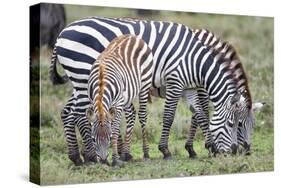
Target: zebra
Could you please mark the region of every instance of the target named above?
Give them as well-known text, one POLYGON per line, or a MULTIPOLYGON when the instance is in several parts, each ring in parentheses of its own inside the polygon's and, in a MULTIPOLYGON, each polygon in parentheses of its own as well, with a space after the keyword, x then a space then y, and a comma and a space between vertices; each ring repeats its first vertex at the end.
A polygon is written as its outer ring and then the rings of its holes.
MULTIPOLYGON (((233 46, 228 42, 224 41, 220 38, 216 37, 216 35, 208 30, 204 29, 196 29, 193 31, 198 38, 198 39, 202 41, 204 45, 209 46, 215 50, 217 54, 224 53, 227 58, 230 58, 230 65, 234 70, 234 75, 237 80, 238 78, 238 90, 242 93, 244 100, 241 107, 239 122, 238 131, 238 139, 239 145, 243 146, 245 150, 245 154, 250 154, 250 140, 251 134, 255 121, 253 113, 263 107, 265 103, 263 102, 257 102, 253 103, 249 87, 247 76, 244 69, 241 61, 237 52, 233 46)), ((200 99, 200 103, 202 104, 202 108, 208 115, 208 97, 203 89, 198 89, 198 95, 200 99)), ((189 136, 189 140, 187 141, 187 145, 193 145, 188 143, 193 140, 196 130, 197 125, 196 127, 191 127, 189 136)))
MULTIPOLYGON (((253 103, 249 87, 247 76, 244 69, 241 61, 236 50, 230 43, 223 40, 215 36, 215 34, 205 29, 197 29, 193 31, 197 37, 206 45, 211 47, 215 49, 216 53, 225 53, 226 58, 231 58, 230 65, 234 70, 234 75, 238 80, 238 86, 237 86, 239 90, 242 94, 244 98, 241 108, 239 121, 238 132, 238 139, 239 145, 243 146, 246 154, 250 154, 250 140, 251 134, 255 121, 253 113, 263 107, 265 103, 263 102, 257 102, 253 103)), ((208 100, 206 97, 201 99, 203 105, 206 106, 202 108, 207 112, 208 108, 207 102, 208 100)), ((197 95, 206 96, 202 93, 197 95)), ((203 91, 199 90, 199 93, 203 91)))
MULTIPOLYGON (((56 47, 57 50, 55 56, 63 67, 74 88, 74 94, 69 100, 68 105, 73 106, 72 114, 75 114, 76 118, 85 118, 85 111, 89 105, 88 95, 80 94, 87 91, 87 84, 91 66, 98 56, 109 44, 115 37, 126 34, 130 34, 138 36, 146 42, 152 51, 155 69, 152 75, 152 87, 157 88, 166 87, 166 97, 165 101, 162 132, 158 149, 163 153, 164 159, 168 159, 172 156, 168 148, 168 140, 170 128, 173 122, 176 107, 179 99, 182 95, 183 91, 190 88, 205 87, 215 108, 215 112, 210 122, 210 126, 216 127, 215 136, 216 140, 212 140, 212 136, 208 131, 209 147, 215 144, 216 148, 225 145, 226 150, 231 150, 231 145, 237 145, 237 137, 234 133, 236 128, 236 112, 238 109, 237 105, 240 101, 240 95, 237 90, 235 80, 232 75, 232 71, 226 62, 230 60, 226 58, 221 58, 215 59, 212 50, 202 44, 188 27, 178 23, 157 21, 139 20, 130 20, 114 18, 93 17, 76 21, 68 25, 60 34, 57 40, 56 47), (226 119, 229 115, 233 121, 231 125, 226 119), (227 105, 228 109, 224 109, 227 105)), ((51 79, 61 83, 65 82, 64 78, 55 73, 55 59, 51 66, 50 71, 51 79)), ((89 134, 89 126, 84 125, 88 131, 81 134, 86 141, 89 134)), ((67 105, 64 110, 68 108, 67 105)))
POLYGON ((133 106, 133 99, 139 96, 139 111, 138 113, 143 135, 143 150, 145 159, 149 159, 149 150, 145 127, 147 117, 147 113, 146 109, 149 91, 152 83, 153 61, 152 52, 146 43, 141 39, 131 35, 121 35, 113 40, 109 45, 98 57, 91 70, 88 82, 88 94, 91 105, 86 112, 88 118, 92 125, 92 136, 94 140, 97 157, 98 155, 103 163, 107 160, 108 153, 108 149, 110 145, 110 139, 112 135, 112 166, 122 165, 122 163, 119 159, 117 151, 117 141, 120 130, 120 124, 122 112, 125 107, 128 108, 133 106))
MULTIPOLYGON (((228 42, 226 42, 219 38, 213 33, 208 30, 204 29, 196 29, 192 31, 196 34, 195 35, 204 45, 214 49, 215 56, 221 56, 222 54, 232 61, 229 61, 230 65, 234 70, 234 74, 238 80, 238 86, 239 90, 243 95, 245 99, 242 103, 238 129, 238 139, 239 145, 243 146, 246 154, 250 154, 250 138, 252 130, 254 123, 254 117, 253 112, 261 108, 265 104, 263 103, 257 102, 253 104, 248 83, 247 77, 238 54, 233 46, 228 42)), ((209 120, 209 96, 204 88, 198 88, 194 90, 185 90, 183 93, 183 97, 189 106, 191 103, 190 109, 192 112, 191 126, 189 132, 185 146, 185 147, 189 154, 190 158, 195 158, 197 155, 193 148, 193 142, 196 132, 197 127, 200 126, 203 131, 203 134, 206 135, 206 132, 209 131, 208 118, 209 120)), ((165 98, 165 88, 161 88, 150 91, 152 96, 158 97, 165 98)), ((220 149, 223 151, 223 148, 220 149)), ((236 150, 233 151, 236 153, 236 150)))

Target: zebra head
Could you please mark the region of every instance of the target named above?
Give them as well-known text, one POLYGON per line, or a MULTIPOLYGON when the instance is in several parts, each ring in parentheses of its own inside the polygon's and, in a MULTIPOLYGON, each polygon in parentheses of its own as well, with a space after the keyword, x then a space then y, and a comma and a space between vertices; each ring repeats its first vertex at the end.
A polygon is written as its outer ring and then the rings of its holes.
POLYGON ((213 136, 214 140, 214 144, 216 153, 231 153, 236 154, 236 153, 238 149, 238 142, 237 138, 238 126, 239 121, 241 104, 240 99, 241 95, 242 94, 238 93, 228 98, 224 104, 220 106, 220 108, 214 112, 213 116, 210 122, 210 130, 213 136))
POLYGON ((251 135, 255 122, 254 112, 255 112, 263 107, 265 103, 257 102, 253 104, 252 103, 252 108, 249 108, 249 106, 245 104, 247 103, 242 103, 240 116, 239 120, 238 133, 238 139, 239 145, 243 146, 245 151, 246 156, 247 155, 250 154, 250 143, 251 135))
POLYGON ((110 144, 112 133, 111 122, 112 124, 113 115, 111 109, 109 113, 104 112, 103 117, 105 118, 100 119, 100 114, 94 113, 94 111, 91 107, 87 109, 86 114, 88 119, 90 123, 92 132, 91 132, 95 150, 96 150, 96 154, 102 163, 107 163, 107 159, 109 151, 110 144))

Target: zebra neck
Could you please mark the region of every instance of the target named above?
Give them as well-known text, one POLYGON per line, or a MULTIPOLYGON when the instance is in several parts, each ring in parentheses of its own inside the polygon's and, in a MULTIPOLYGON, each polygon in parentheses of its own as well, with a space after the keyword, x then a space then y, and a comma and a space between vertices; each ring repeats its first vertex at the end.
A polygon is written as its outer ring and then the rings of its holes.
POLYGON ((216 59, 214 58, 212 54, 210 54, 206 60, 202 62, 202 68, 198 71, 201 72, 202 77, 203 85, 209 96, 210 99, 214 105, 215 108, 218 107, 222 106, 226 101, 229 96, 233 95, 238 92, 237 91, 236 82, 231 71, 229 71, 229 69, 226 64, 222 62, 224 60, 216 59))

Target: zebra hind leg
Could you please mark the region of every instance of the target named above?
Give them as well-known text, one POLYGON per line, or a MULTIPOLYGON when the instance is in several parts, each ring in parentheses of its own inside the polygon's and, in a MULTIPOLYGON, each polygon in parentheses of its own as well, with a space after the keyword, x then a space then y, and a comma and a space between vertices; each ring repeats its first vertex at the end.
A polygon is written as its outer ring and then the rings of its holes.
POLYGON ((195 115, 193 113, 192 117, 190 130, 189 128, 189 134, 185 145, 185 149, 186 149, 189 155, 189 158, 193 158, 192 159, 197 157, 197 155, 195 151, 194 152, 193 143, 194 139, 198 125, 196 121, 195 115))
POLYGON ((75 124, 77 124, 78 130, 79 128, 80 136, 81 134, 83 144, 85 149, 84 150, 82 153, 84 159, 84 163, 88 163, 95 162, 93 163, 97 162, 97 158, 94 147, 91 135, 91 129, 87 118, 85 117, 87 116, 81 116, 81 115, 76 119, 75 124))
POLYGON ((68 155, 70 160, 77 166, 79 166, 83 164, 83 162, 81 158, 80 159, 80 154, 78 146, 76 134, 75 129, 74 119, 73 114, 71 114, 69 109, 67 106, 62 110, 61 114, 61 118, 63 123, 64 132, 66 139, 66 140, 68 147, 68 155))

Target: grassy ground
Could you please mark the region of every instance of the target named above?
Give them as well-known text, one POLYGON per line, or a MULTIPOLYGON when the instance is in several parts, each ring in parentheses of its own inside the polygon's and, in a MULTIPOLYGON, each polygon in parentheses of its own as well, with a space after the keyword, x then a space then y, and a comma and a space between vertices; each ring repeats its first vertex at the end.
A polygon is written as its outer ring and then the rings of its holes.
MULTIPOLYGON (((147 128, 149 139, 151 160, 147 162, 142 162, 141 136, 140 125, 136 124, 133 135, 132 152, 134 160, 128 163, 122 168, 114 168, 98 164, 94 164, 87 166, 75 167, 68 158, 66 145, 59 113, 71 93, 71 83, 61 86, 52 86, 48 78, 49 56, 45 51, 41 51, 41 108, 40 151, 41 184, 54 184, 77 183, 153 178, 207 175, 268 171, 273 171, 274 165, 273 87, 273 19, 269 18, 213 15, 207 14, 197 14, 173 13, 165 11, 152 16, 151 19, 158 20, 168 20, 182 23, 193 28, 207 28, 230 42, 236 47, 244 66, 249 79, 250 87, 254 101, 265 101, 267 104, 262 111, 256 113, 256 121, 252 141, 252 156, 234 156, 209 158, 204 146, 202 134, 199 130, 195 141, 195 149, 198 154, 198 158, 193 160, 189 159, 184 148, 185 139, 190 125, 191 114, 182 101, 178 105, 176 117, 171 132, 169 146, 173 155, 173 159, 169 161, 162 160, 162 154, 157 150, 162 126, 163 99, 154 99, 154 103, 149 105, 149 116, 147 128)), ((84 17, 97 15, 113 17, 118 16, 125 16, 136 17, 135 12, 131 10, 117 9, 113 11, 107 8, 100 8, 78 7, 66 5, 68 22, 84 17)))

